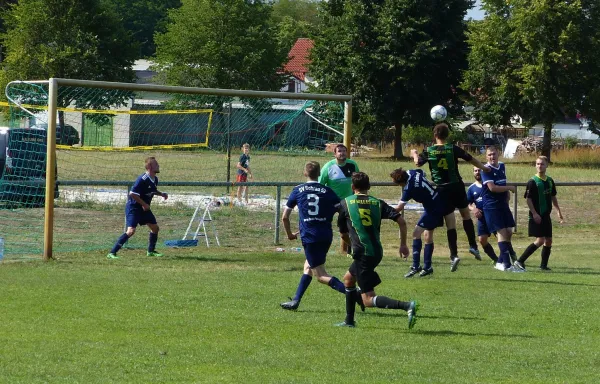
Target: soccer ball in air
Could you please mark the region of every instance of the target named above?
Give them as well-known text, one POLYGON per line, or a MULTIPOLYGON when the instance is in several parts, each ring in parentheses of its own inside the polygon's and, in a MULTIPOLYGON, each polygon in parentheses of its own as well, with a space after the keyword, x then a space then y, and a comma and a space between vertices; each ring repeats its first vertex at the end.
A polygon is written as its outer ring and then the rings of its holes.
POLYGON ((447 115, 447 112, 445 108, 441 105, 436 105, 431 109, 430 114, 431 118, 435 121, 440 121, 446 119, 447 115))

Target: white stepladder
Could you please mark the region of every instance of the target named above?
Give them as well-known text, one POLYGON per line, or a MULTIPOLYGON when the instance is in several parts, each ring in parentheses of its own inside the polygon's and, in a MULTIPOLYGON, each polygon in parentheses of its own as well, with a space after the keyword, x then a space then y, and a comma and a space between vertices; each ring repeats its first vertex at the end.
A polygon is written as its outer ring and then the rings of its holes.
POLYGON ((217 245, 220 246, 220 242, 218 237, 218 233, 211 212, 211 208, 217 207, 221 205, 220 201, 209 198, 202 216, 198 219, 198 223, 195 231, 189 240, 188 236, 197 217, 203 203, 198 204, 191 219, 183 237, 181 240, 169 240, 165 241, 165 246, 176 247, 183 247, 198 246, 198 237, 204 237, 208 248, 210 245, 209 236, 207 230, 207 221, 209 224, 217 245))

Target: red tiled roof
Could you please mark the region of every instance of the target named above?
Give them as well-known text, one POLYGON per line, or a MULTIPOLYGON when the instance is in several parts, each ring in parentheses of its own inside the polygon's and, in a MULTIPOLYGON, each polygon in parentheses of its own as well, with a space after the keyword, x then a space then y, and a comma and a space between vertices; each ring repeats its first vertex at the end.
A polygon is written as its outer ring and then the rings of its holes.
POLYGON ((294 45, 288 54, 289 61, 284 67, 284 71, 291 74, 295 77, 302 81, 305 81, 305 76, 308 71, 308 64, 310 63, 309 56, 310 50, 313 48, 314 44, 313 40, 306 38, 299 38, 294 45))

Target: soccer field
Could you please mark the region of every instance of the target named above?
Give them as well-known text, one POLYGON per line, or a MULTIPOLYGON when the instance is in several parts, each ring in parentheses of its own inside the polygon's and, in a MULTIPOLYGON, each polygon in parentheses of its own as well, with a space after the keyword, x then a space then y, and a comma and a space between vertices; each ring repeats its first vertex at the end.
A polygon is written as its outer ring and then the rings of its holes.
MULTIPOLYGON (((357 314, 357 329, 337 329, 333 324, 344 319, 344 296, 313 281, 297 312, 286 312, 278 305, 294 292, 300 276, 303 259, 302 253, 246 250, 239 243, 236 247, 179 249, 160 259, 144 257, 140 250, 123 250, 121 260, 106 260, 103 252, 65 254, 56 262, 5 263, 0 269, 2 320, 0 331, 0 382, 13 383, 72 382, 101 383, 113 382, 296 383, 341 381, 368 382, 454 383, 458 382, 587 383, 596 382, 600 345, 600 285, 596 246, 597 226, 562 228, 555 238, 549 274, 536 271, 539 253, 529 258, 530 273, 514 274, 495 271, 487 260, 479 262, 466 255, 457 272, 451 273, 442 251, 434 257, 435 274, 430 278, 403 279, 409 264, 395 256, 395 235, 386 227, 385 258, 378 269, 383 281, 377 293, 400 299, 416 299, 421 303, 417 325, 409 332, 405 312, 373 309, 357 314)), ((331 251, 328 262, 328 271, 341 278, 351 260, 331 251)), ((519 254, 529 242, 520 233, 514 241, 519 254)))
MULTIPOLYGON (((57 252, 58 260, 46 263, 7 258, 0 266, 2 325, 0 332, 0 383, 138 383, 161 382, 215 383, 303 383, 341 381, 368 383, 410 382, 415 383, 595 383, 600 362, 600 282, 596 243, 600 212, 599 187, 559 187, 558 197, 566 223, 556 224, 549 273, 538 272, 540 250, 528 260, 528 273, 517 274, 498 272, 486 258, 479 262, 467 253, 465 236, 459 223, 459 252, 462 260, 458 271, 451 274, 444 230, 436 232, 433 277, 404 279, 410 263, 397 257, 397 227, 386 221, 381 229, 385 255, 378 269, 383 281, 377 293, 402 300, 415 299, 421 304, 415 329, 408 331, 405 312, 373 309, 357 313, 357 329, 337 328, 332 325, 345 317, 344 296, 313 280, 297 312, 283 311, 278 305, 294 293, 302 272, 303 253, 289 251, 299 243, 281 239, 286 252, 275 252, 273 212, 224 207, 216 213, 222 247, 174 249, 162 248, 165 258, 145 257, 146 230, 139 231, 117 261, 104 258, 123 227, 123 205, 83 203, 58 206, 55 245, 78 245, 81 251, 57 252)), ((31 225, 20 230, 15 224, 41 222, 42 209, 2 211, 1 228, 19 230, 14 233, 38 247, 40 228, 31 225)), ((152 204, 161 228, 159 242, 180 236, 190 218, 189 209, 152 204)), ((289 172, 278 174, 280 181, 299 181, 304 156, 257 157, 257 175, 279 162, 289 172)), ((359 159, 359 165, 377 181, 387 181, 390 170, 411 165, 382 159, 359 159)), ((557 182, 594 181, 598 170, 552 166, 548 172, 557 182)), ((526 237, 526 205, 519 188, 519 229, 512 240, 519 255, 532 240, 526 237)), ((328 257, 327 270, 341 279, 351 260, 337 253, 337 238, 328 257)), ((508 164, 509 181, 524 182, 535 172, 530 164, 508 164)), ((376 187, 373 194, 391 200, 399 198, 398 187, 376 187)), ((128 180, 139 172, 137 165, 130 175, 113 174, 115 180, 128 180)), ((171 180, 173 169, 164 166, 161 180, 171 180)), ((468 164, 460 168, 465 181, 471 180, 468 164)), ((409 229, 415 224, 416 212, 407 212, 409 229)), ((253 193, 272 193, 273 189, 255 188, 253 193)), ((293 228, 298 216, 292 215, 293 228)))

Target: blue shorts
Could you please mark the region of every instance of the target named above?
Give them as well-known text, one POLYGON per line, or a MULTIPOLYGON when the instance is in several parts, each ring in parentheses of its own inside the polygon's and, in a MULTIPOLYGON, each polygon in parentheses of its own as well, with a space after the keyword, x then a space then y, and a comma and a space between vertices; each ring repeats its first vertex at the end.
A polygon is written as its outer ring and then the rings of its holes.
POLYGON ((132 209, 126 208, 126 226, 136 228, 138 225, 157 224, 156 218, 150 210, 144 211, 141 209, 132 209))
POLYGON ((303 243, 304 250, 307 261, 311 269, 319 266, 325 264, 326 260, 326 256, 331 245, 331 240, 326 242, 303 243))
POLYGON ((484 217, 479 219, 478 220, 477 228, 478 230, 478 236, 489 236, 492 234, 491 233, 488 228, 485 218, 484 217))
POLYGON ((506 208, 492 209, 485 209, 483 210, 488 229, 490 233, 506 228, 513 228, 515 224, 514 218, 507 204, 506 208))
POLYGON ((448 206, 442 209, 444 211, 440 211, 441 208, 430 211, 425 210, 425 211, 421 216, 416 225, 427 230, 432 230, 436 228, 444 225, 444 217, 454 211, 454 209, 452 206, 448 206))

